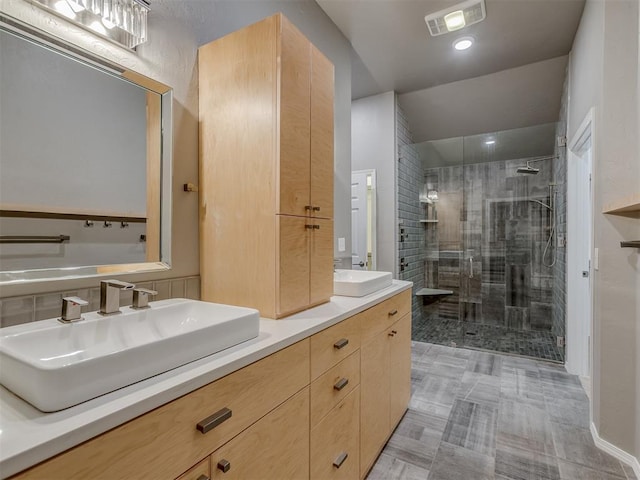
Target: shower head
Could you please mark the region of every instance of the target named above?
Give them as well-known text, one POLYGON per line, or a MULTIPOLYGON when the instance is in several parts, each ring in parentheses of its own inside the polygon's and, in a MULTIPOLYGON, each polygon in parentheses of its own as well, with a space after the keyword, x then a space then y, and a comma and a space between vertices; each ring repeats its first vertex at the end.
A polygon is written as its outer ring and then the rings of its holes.
POLYGON ((540 170, 536 168, 530 166, 528 162, 527 161, 527 165, 522 167, 518 167, 517 169, 517 173, 532 174, 538 174, 540 170))

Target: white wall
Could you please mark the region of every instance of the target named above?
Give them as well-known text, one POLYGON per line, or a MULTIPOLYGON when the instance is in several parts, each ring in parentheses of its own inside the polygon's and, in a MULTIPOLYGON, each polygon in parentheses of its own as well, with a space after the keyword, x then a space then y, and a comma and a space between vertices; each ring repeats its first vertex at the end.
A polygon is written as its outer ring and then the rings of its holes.
POLYGON ((396 187, 397 156, 396 150, 395 109, 395 92, 387 92, 382 94, 357 100, 351 103, 351 164, 353 170, 375 169, 377 182, 377 224, 376 228, 377 244, 377 270, 392 272, 395 279, 397 270, 396 259, 397 202, 396 187))
POLYGON ((595 106, 595 125, 593 177, 594 189, 594 247, 599 249, 599 270, 594 272, 593 379, 593 422, 601 438, 635 457, 640 458, 640 328, 637 298, 640 294, 640 262, 637 250, 619 248, 620 241, 640 238, 640 217, 601 214, 607 204, 640 191, 640 164, 638 140, 638 0, 587 0, 582 20, 573 47, 570 64, 568 131, 570 140, 589 109, 595 106))

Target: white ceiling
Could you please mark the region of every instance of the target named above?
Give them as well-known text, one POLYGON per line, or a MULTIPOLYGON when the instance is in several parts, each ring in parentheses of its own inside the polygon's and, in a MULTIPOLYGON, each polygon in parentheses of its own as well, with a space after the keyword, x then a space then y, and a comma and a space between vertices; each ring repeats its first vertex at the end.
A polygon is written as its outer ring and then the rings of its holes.
POLYGON ((435 37, 430 36, 423 16, 457 4, 461 0, 315 0, 352 43, 352 98, 356 99, 389 91, 396 91, 407 116, 416 142, 507 129, 557 121, 567 60, 586 0, 485 0, 487 16, 484 21, 460 30, 435 37), (451 47, 455 39, 469 35, 475 37, 475 43, 469 50, 458 52, 451 47))

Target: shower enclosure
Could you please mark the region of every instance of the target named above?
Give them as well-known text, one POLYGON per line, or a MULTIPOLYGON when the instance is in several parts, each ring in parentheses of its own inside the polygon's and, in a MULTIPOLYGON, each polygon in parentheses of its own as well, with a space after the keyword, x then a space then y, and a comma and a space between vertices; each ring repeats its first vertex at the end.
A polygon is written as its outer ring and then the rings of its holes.
POLYGON ((401 155, 420 156, 424 172, 424 182, 419 200, 424 236, 422 257, 424 278, 422 301, 413 326, 414 340, 504 352, 563 362, 563 325, 554 325, 554 319, 565 315, 553 315, 554 303, 554 276, 557 272, 556 261, 559 246, 557 228, 558 219, 557 202, 558 189, 566 186, 556 184, 555 171, 559 148, 556 141, 556 123, 479 135, 426 142, 407 146, 401 155))

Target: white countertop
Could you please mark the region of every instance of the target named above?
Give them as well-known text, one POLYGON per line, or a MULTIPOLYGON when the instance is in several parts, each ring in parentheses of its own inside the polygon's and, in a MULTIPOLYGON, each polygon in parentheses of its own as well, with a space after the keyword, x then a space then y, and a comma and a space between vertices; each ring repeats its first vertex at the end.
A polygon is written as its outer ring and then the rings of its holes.
POLYGON ((223 351, 59 412, 43 413, 0 386, 0 478, 6 478, 190 392, 341 321, 411 287, 411 282, 394 280, 391 286, 364 297, 332 297, 330 302, 279 320, 261 319, 259 337, 223 351))

